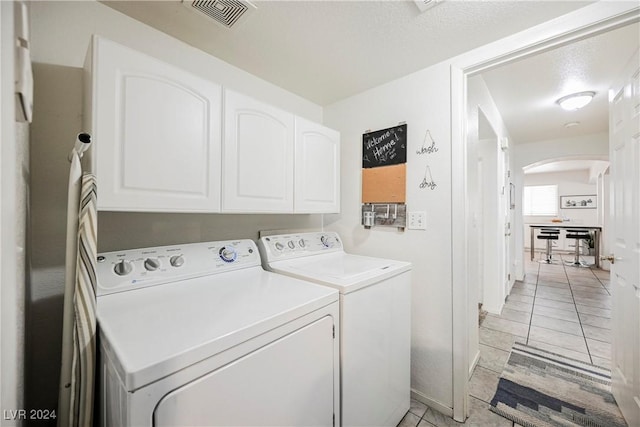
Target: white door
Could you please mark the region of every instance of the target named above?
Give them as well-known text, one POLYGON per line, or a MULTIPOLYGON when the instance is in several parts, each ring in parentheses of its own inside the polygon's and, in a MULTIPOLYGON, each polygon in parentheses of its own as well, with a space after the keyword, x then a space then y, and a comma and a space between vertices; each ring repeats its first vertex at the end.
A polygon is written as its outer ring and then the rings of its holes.
POLYGON ((295 123, 295 196, 294 209, 296 213, 338 213, 340 209, 340 134, 336 131, 296 116, 295 123))
POLYGON ((85 115, 93 137, 92 159, 100 188, 97 209, 129 211, 197 211, 220 212, 221 86, 191 74, 173 66, 100 37, 94 37, 86 68, 91 78, 88 89, 85 115))
POLYGON ((223 143, 223 192, 222 211, 229 212, 293 213, 294 115, 249 97, 229 90, 225 90, 225 127, 223 143))
POLYGON ((610 92, 610 144, 612 212, 611 246, 615 261, 611 266, 611 282, 613 297, 612 391, 629 426, 640 426, 640 164, 640 57, 637 51, 626 67, 619 81, 610 92))

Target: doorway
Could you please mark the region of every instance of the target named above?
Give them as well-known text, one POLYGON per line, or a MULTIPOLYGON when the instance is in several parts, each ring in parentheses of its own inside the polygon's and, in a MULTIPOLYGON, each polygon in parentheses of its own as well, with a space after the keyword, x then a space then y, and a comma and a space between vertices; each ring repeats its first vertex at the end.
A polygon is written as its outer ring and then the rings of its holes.
POLYGON ((469 328, 469 377, 480 359, 478 327, 487 314, 499 315, 503 306, 505 297, 508 292, 508 245, 509 235, 506 231, 509 223, 508 208, 505 204, 507 186, 505 178, 508 167, 508 157, 502 148, 497 134, 482 108, 470 102, 473 106, 469 118, 470 124, 467 157, 467 186, 469 197, 468 227, 469 231, 469 274, 471 286, 469 292, 470 323, 469 328))
MULTIPOLYGON (((584 9, 584 13, 574 14, 561 22, 547 23, 527 33, 505 39, 462 60, 451 68, 452 90, 452 169, 463 171, 460 177, 454 174, 452 182, 453 214, 453 223, 469 224, 467 168, 465 162, 467 158, 466 133, 468 125, 466 121, 466 96, 467 78, 481 71, 563 45, 637 21, 638 17, 638 7, 619 5, 596 4, 584 9)), ((469 359, 468 334, 469 269, 467 261, 469 232, 466 226, 454 231, 452 244, 453 248, 453 301, 454 321, 453 325, 454 345, 454 420, 464 421, 467 411, 468 382, 466 373, 469 359)))

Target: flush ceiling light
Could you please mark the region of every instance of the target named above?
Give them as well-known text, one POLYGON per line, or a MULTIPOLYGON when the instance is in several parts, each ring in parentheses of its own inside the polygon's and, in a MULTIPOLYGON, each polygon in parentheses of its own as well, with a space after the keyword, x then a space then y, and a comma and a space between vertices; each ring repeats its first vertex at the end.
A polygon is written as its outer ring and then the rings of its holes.
POLYGON ((595 95, 595 92, 591 91, 586 91, 565 96, 561 98, 556 101, 563 109, 571 111, 573 110, 577 110, 589 104, 595 95))

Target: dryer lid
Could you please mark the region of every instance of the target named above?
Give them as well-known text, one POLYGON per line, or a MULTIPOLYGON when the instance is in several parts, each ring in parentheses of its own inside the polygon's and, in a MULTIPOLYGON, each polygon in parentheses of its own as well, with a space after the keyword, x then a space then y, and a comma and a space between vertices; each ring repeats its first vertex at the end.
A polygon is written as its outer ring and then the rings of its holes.
POLYGON ((296 259, 271 263, 270 266, 273 271, 334 287, 344 293, 352 292, 367 286, 411 269, 411 264, 407 262, 349 254, 341 252, 310 256, 296 259))

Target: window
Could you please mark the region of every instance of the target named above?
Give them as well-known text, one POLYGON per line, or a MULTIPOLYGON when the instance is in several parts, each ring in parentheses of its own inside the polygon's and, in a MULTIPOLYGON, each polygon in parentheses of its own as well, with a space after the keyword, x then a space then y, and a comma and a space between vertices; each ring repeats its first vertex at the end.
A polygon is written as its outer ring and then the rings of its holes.
POLYGON ((524 189, 523 215, 540 216, 556 216, 558 213, 558 196, 557 185, 544 185, 542 186, 525 186, 524 189))

